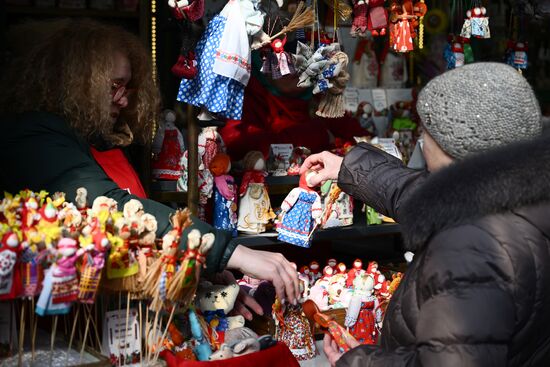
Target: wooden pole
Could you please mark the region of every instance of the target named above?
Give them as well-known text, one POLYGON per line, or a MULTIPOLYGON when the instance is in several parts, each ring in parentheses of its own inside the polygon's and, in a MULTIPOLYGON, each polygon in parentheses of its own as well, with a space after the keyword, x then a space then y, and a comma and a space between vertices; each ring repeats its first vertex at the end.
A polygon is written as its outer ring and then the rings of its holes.
POLYGON ((193 216, 198 214, 199 197, 198 182, 198 141, 199 129, 193 107, 190 103, 187 107, 187 130, 188 140, 187 144, 188 154, 188 182, 187 205, 193 216))
POLYGON ((66 363, 68 366, 68 361, 69 355, 73 340, 76 328, 77 322, 79 315, 80 309, 82 306, 79 302, 77 305, 77 308, 74 320, 73 319, 73 324, 69 341, 69 343, 66 356, 66 363))
POLYGON ((18 356, 18 366, 20 367, 22 366, 23 356, 23 349, 25 330, 25 302, 23 299, 21 303, 20 327, 19 328, 20 332, 19 335, 18 356))
POLYGON ((52 366, 53 358, 53 351, 55 340, 56 333, 58 320, 58 315, 54 316, 52 329, 51 338, 50 352, 49 361, 49 366, 52 366))

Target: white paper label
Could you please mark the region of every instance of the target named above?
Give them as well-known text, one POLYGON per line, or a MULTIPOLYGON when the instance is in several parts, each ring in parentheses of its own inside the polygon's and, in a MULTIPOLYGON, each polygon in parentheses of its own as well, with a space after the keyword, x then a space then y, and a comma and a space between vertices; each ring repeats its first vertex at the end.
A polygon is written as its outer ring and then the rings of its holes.
POLYGON ((387 108, 386 90, 382 89, 373 89, 372 92, 373 102, 373 106, 376 111, 381 111, 387 108))
POLYGON ((129 308, 128 320, 126 320, 126 309, 107 312, 105 314, 105 323, 103 337, 103 345, 106 350, 113 365, 124 366, 138 366, 139 362, 141 346, 141 333, 139 329, 138 316, 138 311, 133 308, 129 308))
POLYGON ((359 93, 358 89, 354 88, 346 88, 344 92, 345 110, 354 113, 356 112, 359 104, 359 93))

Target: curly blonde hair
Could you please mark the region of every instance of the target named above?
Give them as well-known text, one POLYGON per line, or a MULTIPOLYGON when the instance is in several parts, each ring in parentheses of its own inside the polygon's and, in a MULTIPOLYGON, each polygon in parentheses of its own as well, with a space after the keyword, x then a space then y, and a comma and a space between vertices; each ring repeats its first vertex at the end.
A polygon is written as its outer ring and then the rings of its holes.
POLYGON ((64 19, 53 21, 36 21, 15 27, 11 36, 13 57, 7 68, 0 92, 0 109, 4 112, 47 111, 65 117, 69 125, 82 137, 90 141, 94 138, 100 137, 109 142, 111 136, 126 130, 126 135, 142 143, 150 141, 160 105, 159 92, 152 78, 151 65, 147 52, 138 37, 119 27, 100 23, 92 20, 82 19, 74 20, 64 19), (121 111, 119 121, 113 125, 110 115, 109 107, 111 102, 111 74, 114 67, 114 55, 118 51, 129 59, 133 76, 126 87, 135 90, 129 97, 129 105, 121 111), (32 46, 28 47, 28 38, 32 38, 32 46))

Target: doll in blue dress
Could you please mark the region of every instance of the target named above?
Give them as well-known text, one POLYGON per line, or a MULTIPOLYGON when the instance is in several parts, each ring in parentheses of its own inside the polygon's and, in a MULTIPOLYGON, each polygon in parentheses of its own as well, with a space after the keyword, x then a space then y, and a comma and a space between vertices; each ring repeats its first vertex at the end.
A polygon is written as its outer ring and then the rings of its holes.
POLYGON ((214 178, 214 212, 213 227, 225 230, 232 232, 233 236, 237 237, 237 206, 236 202, 237 196, 237 191, 235 182, 233 177, 228 174, 231 168, 231 163, 230 158, 227 154, 219 153, 212 159, 209 168, 214 178))
POLYGON ((262 30, 265 15, 260 9, 260 0, 229 0, 221 12, 212 19, 197 46, 196 51, 198 74, 194 79, 182 79, 176 100, 198 106, 203 108, 198 117, 199 121, 211 121, 216 119, 215 115, 222 118, 240 120, 242 112, 244 89, 249 80, 251 68, 249 35, 260 42, 265 42, 269 40, 269 36, 262 30))
POLYGON ((305 172, 300 178, 299 187, 293 189, 286 197, 281 205, 282 214, 281 212, 282 219, 278 225, 278 239, 298 246, 309 248, 311 241, 311 234, 320 222, 322 213, 321 199, 318 193, 307 184, 307 177, 311 174, 315 174, 315 172, 305 172))

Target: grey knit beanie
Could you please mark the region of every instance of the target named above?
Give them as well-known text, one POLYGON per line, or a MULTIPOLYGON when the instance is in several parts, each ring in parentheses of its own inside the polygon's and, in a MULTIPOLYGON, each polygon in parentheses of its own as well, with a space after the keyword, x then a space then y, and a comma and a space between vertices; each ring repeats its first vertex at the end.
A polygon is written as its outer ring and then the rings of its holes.
POLYGON ((470 64, 449 71, 433 79, 423 88, 418 97, 417 110, 425 128, 443 150, 456 159, 461 159, 468 155, 512 142, 540 135, 542 128, 540 107, 532 89, 526 79, 513 68, 505 64, 488 62, 470 64))

